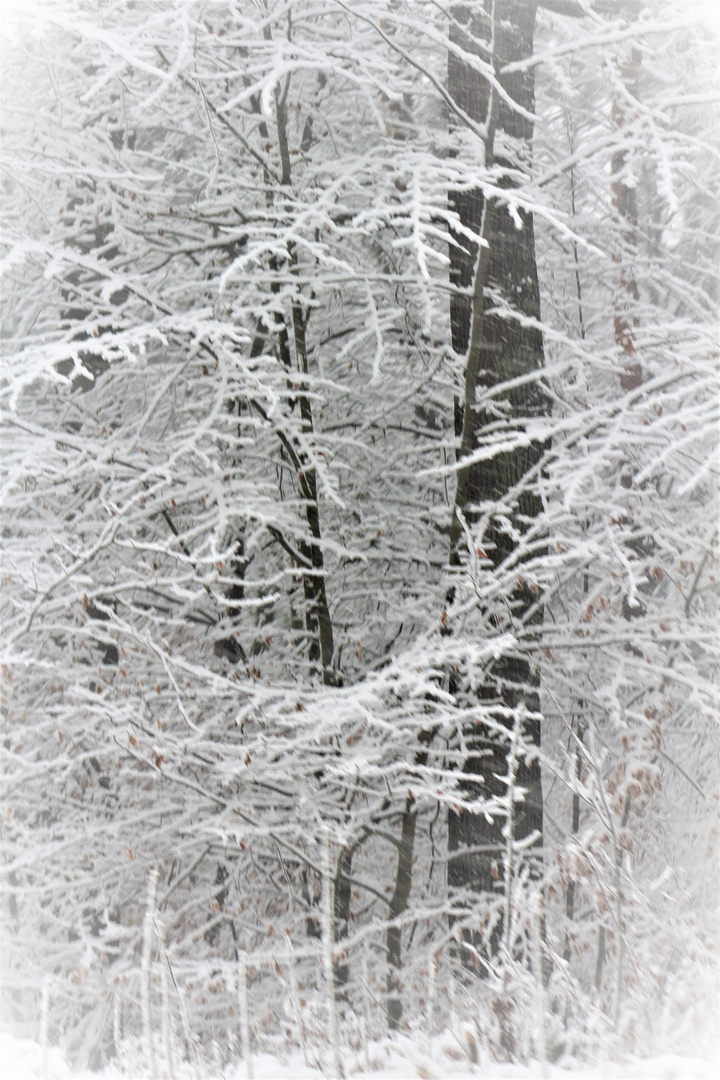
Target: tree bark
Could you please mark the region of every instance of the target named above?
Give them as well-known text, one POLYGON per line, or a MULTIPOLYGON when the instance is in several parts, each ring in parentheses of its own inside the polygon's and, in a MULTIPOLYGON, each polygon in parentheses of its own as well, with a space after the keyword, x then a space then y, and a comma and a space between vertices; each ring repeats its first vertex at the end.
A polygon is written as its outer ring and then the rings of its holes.
MULTIPOLYGON (((450 281, 455 287, 450 306, 452 341, 456 353, 466 355, 463 404, 456 402, 456 433, 460 437, 459 462, 478 446, 478 434, 501 415, 515 427, 545 411, 545 400, 536 380, 495 393, 492 411, 476 408, 476 389, 491 389, 543 367, 543 344, 540 330, 525 319, 540 320, 540 306, 532 214, 521 211, 519 228, 500 199, 485 200, 481 190, 452 194, 451 203, 463 227, 482 237, 484 248, 469 242, 461 231, 450 235, 450 281), (504 316, 498 310, 501 303, 522 318, 504 316)), ((500 187, 513 188, 530 169, 534 102, 534 69, 503 73, 504 66, 532 56, 536 5, 528 0, 495 0, 494 11, 462 2, 451 7, 451 41, 467 53, 493 65, 495 78, 509 99, 494 90, 481 70, 451 50, 448 61, 448 90, 455 102, 472 121, 486 126, 486 167, 497 170, 500 187)), ((511 516, 513 534, 493 514, 480 543, 494 569, 512 557, 543 507, 533 489, 516 491, 524 476, 539 463, 544 447, 533 444, 496 455, 489 460, 459 468, 450 540, 450 566, 461 566, 461 517, 472 526, 478 504, 502 504, 504 517, 511 516)), ((448 886, 452 892, 497 894, 503 883, 504 822, 500 816, 489 822, 483 814, 448 812, 448 886)), ((528 654, 520 649, 494 663, 478 696, 487 708, 497 707, 497 719, 510 730, 521 706, 531 716, 523 722, 523 742, 532 749, 540 745, 538 678, 528 654)), ((506 796, 508 741, 480 723, 462 733, 469 752, 463 765, 460 789, 470 799, 506 796)), ((542 794, 539 762, 533 753, 521 755, 516 767, 516 785, 525 791, 524 801, 516 807, 514 827, 516 841, 542 829, 542 794)), ((507 598, 515 624, 539 621, 536 593, 522 583, 507 598)), ((494 955, 502 939, 502 925, 498 923, 485 942, 473 935, 475 947, 494 955)), ((464 961, 470 965, 474 951, 463 950, 464 961)))
POLYGON ((412 885, 412 867, 417 814, 412 797, 409 797, 402 818, 395 889, 391 899, 388 917, 389 923, 386 934, 386 942, 388 961, 387 987, 388 1017, 389 1028, 394 1031, 399 1027, 402 1017, 402 1001, 400 995, 401 988, 399 973, 402 967, 402 927, 395 922, 406 910, 412 885))
POLYGON ((348 938, 349 931, 351 898, 352 900, 351 879, 354 847, 345 847, 339 852, 334 885, 334 909, 335 939, 337 946, 335 957, 335 988, 339 997, 344 997, 349 979, 350 972, 347 954, 342 948, 341 943, 348 938))

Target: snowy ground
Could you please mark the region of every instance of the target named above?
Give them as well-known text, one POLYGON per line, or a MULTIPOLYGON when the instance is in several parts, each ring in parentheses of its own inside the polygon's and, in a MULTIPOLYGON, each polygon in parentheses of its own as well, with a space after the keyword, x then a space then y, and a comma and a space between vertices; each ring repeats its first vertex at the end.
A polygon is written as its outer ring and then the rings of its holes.
MULTIPOLYGON (((544 1072, 540 1065, 526 1066, 481 1062, 473 1065, 450 1045, 439 1040, 432 1053, 408 1039, 373 1046, 369 1052, 369 1071, 362 1057, 346 1053, 343 1063, 346 1078, 368 1076, 378 1080, 447 1080, 529 1080, 546 1076, 549 1080, 694 1080, 716 1080, 720 1073, 720 1056, 715 1062, 667 1054, 649 1059, 602 1064, 591 1068, 570 1069, 549 1065, 544 1072)), ((128 1060, 122 1072, 110 1066, 101 1072, 72 1073, 58 1049, 49 1048, 44 1062, 42 1048, 35 1042, 16 1039, 0 1031, 0 1076, 5 1080, 149 1080, 150 1074, 146 1065, 133 1066, 128 1060)), ((254 1080, 317 1080, 332 1075, 329 1061, 325 1062, 323 1070, 307 1066, 299 1055, 283 1059, 259 1054, 252 1062, 254 1080)), ((242 1061, 223 1070, 205 1073, 201 1080, 246 1080, 246 1063, 242 1061)), ((185 1062, 175 1069, 176 1080, 198 1080, 197 1075, 185 1062)), ((162 1062, 158 1062, 157 1079, 162 1080, 170 1075, 162 1062)))

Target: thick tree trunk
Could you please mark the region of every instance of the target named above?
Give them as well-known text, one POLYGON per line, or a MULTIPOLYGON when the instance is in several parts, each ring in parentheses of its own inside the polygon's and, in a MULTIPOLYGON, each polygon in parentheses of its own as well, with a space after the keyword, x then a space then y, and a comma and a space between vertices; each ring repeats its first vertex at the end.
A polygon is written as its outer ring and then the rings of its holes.
MULTIPOLYGON (((451 283, 459 289, 451 298, 452 341, 455 352, 466 355, 464 402, 455 404, 461 460, 478 445, 478 433, 502 415, 512 423, 544 412, 544 398, 535 381, 496 394, 491 414, 475 407, 476 389, 490 389, 539 369, 543 363, 542 335, 538 327, 496 310, 505 304, 513 313, 539 321, 540 309, 532 215, 520 211, 520 228, 500 200, 485 201, 481 190, 453 195, 451 203, 462 225, 488 242, 482 253, 459 233, 451 235, 451 283)), ((473 122, 487 126, 486 165, 500 170, 500 186, 513 187, 530 168, 534 93, 533 69, 503 73, 503 66, 532 56, 535 4, 529 0, 494 0, 486 0, 486 13, 478 4, 458 3, 451 8, 451 41, 465 52, 493 65, 496 79, 517 108, 491 87, 483 72, 450 50, 448 65, 448 89, 455 102, 473 122)), ((513 534, 493 518, 480 542, 493 567, 499 567, 514 553, 541 510, 540 498, 531 490, 509 495, 540 459, 542 446, 532 444, 459 469, 450 543, 450 566, 462 565, 460 514, 472 524, 474 505, 491 502, 502 504, 504 516, 511 497, 513 534)), ((503 883, 504 820, 499 816, 490 821, 482 814, 449 812, 448 823, 448 886, 453 892, 496 893, 503 883)), ((510 729, 520 707, 532 716, 523 722, 524 745, 540 746, 538 678, 528 655, 520 650, 495 662, 479 695, 485 706, 497 706, 497 720, 510 729)), ((469 753, 463 767, 461 789, 468 798, 505 797, 509 740, 480 724, 463 733, 469 753)), ((516 762, 516 786, 525 789, 524 801, 516 806, 514 828, 516 841, 542 829, 542 796, 539 762, 531 755, 516 762)), ((516 623, 539 620, 530 614, 539 597, 526 585, 519 585, 507 599, 516 623)), ((474 943, 492 955, 503 936, 499 923, 488 941, 474 943)))

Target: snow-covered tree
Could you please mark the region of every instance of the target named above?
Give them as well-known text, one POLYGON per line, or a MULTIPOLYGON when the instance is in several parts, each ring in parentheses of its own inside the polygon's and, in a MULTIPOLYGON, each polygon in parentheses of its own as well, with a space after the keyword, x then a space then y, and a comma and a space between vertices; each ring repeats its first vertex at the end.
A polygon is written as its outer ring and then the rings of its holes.
POLYGON ((272 963, 281 961, 291 1012, 321 980, 322 868, 329 830, 334 878, 335 987, 347 1020, 363 1009, 366 977, 394 1027, 422 1015, 425 974, 436 957, 465 984, 492 1054, 532 1054, 531 893, 544 898, 542 957, 553 1052, 589 1053, 607 1030, 641 1050, 651 1018, 666 1009, 688 1035, 700 1009, 688 974, 713 967, 717 801, 716 648, 717 571, 717 100, 707 28, 672 0, 647 11, 608 2, 405 3, 400 0, 107 3, 53 0, 9 51, 3 74, 3 780, 4 1009, 16 1026, 37 1025, 43 977, 52 977, 51 1028, 79 1061, 112 1054, 121 1005, 129 1032, 138 1031, 147 879, 158 871, 157 908, 184 1023, 204 1043, 226 1030, 242 956, 249 958, 256 1037, 285 1038, 272 963))

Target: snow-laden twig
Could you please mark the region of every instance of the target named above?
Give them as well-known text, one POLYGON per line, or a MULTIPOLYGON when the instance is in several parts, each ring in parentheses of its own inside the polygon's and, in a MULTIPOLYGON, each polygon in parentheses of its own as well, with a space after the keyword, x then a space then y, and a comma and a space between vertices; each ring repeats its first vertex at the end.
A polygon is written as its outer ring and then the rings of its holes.
POLYGON ((141 996, 144 1032, 147 1050, 150 1080, 157 1080, 157 1070, 152 1027, 151 1006, 152 958, 155 935, 155 928, 157 893, 159 874, 158 869, 153 869, 149 876, 145 918, 143 928, 143 944, 141 970, 141 996))
POLYGON ((291 1003, 294 1021, 296 1026, 304 1062, 308 1066, 308 1060, 304 1021, 300 1004, 295 963, 294 949, 290 930, 288 927, 285 932, 288 950, 288 959, 287 963, 289 975, 291 1003))
POLYGON ((245 1070, 247 1080, 253 1080, 254 1075, 251 1042, 251 1032, 248 995, 248 976, 247 953, 242 949, 239 953, 238 982, 238 1001, 240 1020, 243 1056, 245 1060, 245 1070))
POLYGON ((370 1073, 369 1042, 369 1019, 370 997, 368 986, 368 980, 367 947, 362 952, 362 980, 364 985, 363 1004, 361 1016, 361 1031, 363 1050, 364 1068, 366 1073, 370 1073))
POLYGON ((155 918, 155 929, 159 948, 161 956, 162 1023, 164 1048, 169 1080, 175 1080, 175 1037, 171 1010, 170 993, 170 985, 171 977, 169 959, 165 942, 163 926, 159 918, 155 918))
POLYGON ((508 769, 506 781, 507 787, 507 815, 504 829, 506 844, 505 856, 504 905, 504 941, 507 965, 509 964, 513 951, 513 888, 515 872, 514 860, 515 816, 514 808, 515 800, 515 784, 518 756, 518 747, 522 724, 520 711, 517 713, 510 736, 510 747, 507 757, 508 769))
POLYGON ((328 1031, 331 1051, 333 1075, 338 1079, 344 1076, 338 1043, 337 1010, 335 995, 334 962, 334 885, 332 871, 331 842, 329 831, 325 835, 323 849, 322 900, 323 930, 323 955, 329 1024, 328 1031))
POLYGON ((113 1041, 116 1059, 118 1062, 120 1058, 120 1045, 122 1033, 122 1001, 119 986, 115 990, 113 1006, 113 1041))
POLYGON ((536 1000, 537 1050, 540 1059, 541 1073, 543 1080, 548 1076, 547 1063, 546 1004, 545 986, 542 955, 542 897, 540 892, 536 890, 531 899, 531 927, 533 951, 533 965, 535 976, 536 1000))
POLYGON ((437 955, 434 951, 428 958, 428 983, 427 994, 428 998, 427 1011, 427 1047, 428 1057, 432 1060, 432 1041, 435 1029, 435 1006, 438 966, 438 959, 437 955))
POLYGON ((46 975, 43 980, 41 998, 40 1029, 40 1042, 42 1055, 41 1072, 43 1080, 48 1080, 48 1028, 51 981, 50 975, 46 975))
POLYGON ((200 1050, 197 1039, 192 1030, 190 1024, 185 995, 183 988, 179 986, 175 980, 171 968, 170 973, 174 983, 178 998, 178 1004, 184 1036, 189 1054, 191 1054, 194 1065, 194 1075, 197 1080, 202 1076, 203 1070, 203 1065, 200 1050))

